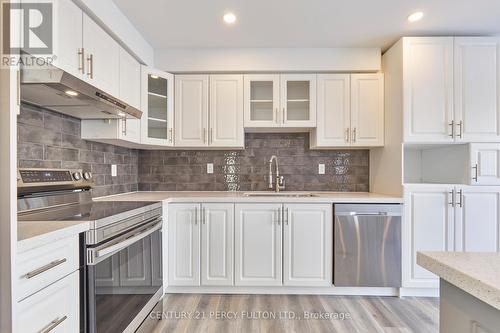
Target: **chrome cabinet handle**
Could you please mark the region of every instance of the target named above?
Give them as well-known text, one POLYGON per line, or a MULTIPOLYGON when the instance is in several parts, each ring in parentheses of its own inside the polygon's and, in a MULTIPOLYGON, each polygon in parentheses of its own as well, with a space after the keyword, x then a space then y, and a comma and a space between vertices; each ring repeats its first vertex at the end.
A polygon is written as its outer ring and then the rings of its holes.
POLYGON ((40 274, 58 266, 62 264, 68 260, 66 258, 62 258, 64 259, 61 259, 53 261, 46 265, 34 270, 29 272, 25 274, 26 279, 30 279, 40 274))
POLYGON ((457 126, 459 127, 459 131, 457 136, 460 138, 462 138, 463 128, 463 122, 462 120, 460 121, 459 122, 457 126))
POLYGON ((48 333, 52 331, 59 325, 67 319, 67 315, 63 316, 63 317, 55 319, 45 328, 44 328, 38 332, 40 333, 48 333))
POLYGON ((282 113, 282 123, 285 124, 285 108, 283 108, 282 113))
POLYGON ((169 142, 172 143, 173 141, 173 130, 171 127, 169 130, 169 142))
POLYGON ((455 190, 450 191, 449 193, 451 197, 451 202, 449 204, 453 207, 455 207, 456 203, 455 198, 455 190))
POLYGON ((280 124, 279 123, 280 121, 279 118, 279 108, 277 108, 275 109, 276 117, 276 123, 280 124))
POLYGON ((94 55, 90 54, 89 55, 87 58, 88 69, 87 77, 91 78, 91 79, 95 78, 93 76, 93 56, 94 55))
POLYGON ((206 224, 206 212, 205 207, 202 207, 201 210, 201 218, 202 224, 206 224))
POLYGON ((124 117, 122 119, 123 124, 122 125, 122 133, 125 137, 127 134, 127 119, 128 118, 124 117))
POLYGON ((476 163, 475 166, 474 166, 471 168, 475 170, 474 175, 472 178, 472 180, 474 180, 477 184, 478 180, 478 163, 476 163))
POLYGON ((287 226, 289 223, 289 208, 287 208, 289 207, 285 208, 284 217, 284 221, 287 226))
POLYGON ((461 188, 458 192, 459 197, 459 201, 458 204, 461 209, 463 206, 463 191, 461 188))
POLYGON ((203 128, 203 143, 206 143, 207 135, 207 129, 205 128, 203 128))
POLYGON ((357 129, 355 128, 353 129, 352 138, 352 143, 355 143, 356 141, 357 129))
POLYGON ((447 125, 451 126, 451 134, 447 135, 453 138, 455 137, 455 121, 453 120, 447 125))
POLYGON ((210 144, 212 143, 213 145, 213 128, 210 128, 209 131, 209 144, 210 144))
POLYGON ((277 220, 279 226, 281 224, 282 216, 282 208, 281 206, 278 210, 278 218, 277 220))
POLYGON ((78 70, 83 74, 85 73, 84 64, 84 48, 79 48, 77 54, 78 52, 79 64, 78 70))
POLYGON ((194 224, 197 225, 199 216, 198 207, 195 208, 195 213, 194 224))
POLYGON ((345 138, 345 142, 348 143, 350 142, 350 128, 347 128, 345 132, 346 132, 345 138))

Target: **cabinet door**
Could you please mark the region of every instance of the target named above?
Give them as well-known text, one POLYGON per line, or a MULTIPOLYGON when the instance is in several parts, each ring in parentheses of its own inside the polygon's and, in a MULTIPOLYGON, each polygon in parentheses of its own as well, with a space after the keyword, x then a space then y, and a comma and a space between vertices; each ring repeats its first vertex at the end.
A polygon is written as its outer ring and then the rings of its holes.
POLYGON ((384 146, 384 78, 383 74, 351 74, 351 146, 384 146))
POLYGON ((453 119, 453 37, 408 37, 403 40, 404 45, 403 56, 403 80, 404 134, 405 142, 453 142, 451 123, 453 119))
POLYGON ((200 206, 199 204, 170 204, 168 210, 168 264, 169 286, 200 286, 200 206))
POLYGON ((208 75, 175 75, 175 138, 176 146, 185 147, 203 147, 208 146, 208 75))
POLYGON ((316 127, 316 74, 287 74, 285 75, 281 75, 280 85, 281 89, 281 99, 280 104, 282 113, 281 116, 281 122, 283 127, 316 127))
POLYGON ((119 60, 119 51, 120 47, 118 43, 90 18, 85 14, 83 14, 83 46, 85 51, 86 65, 86 80, 93 85, 107 93, 115 97, 119 97, 119 75, 120 71, 119 60))
POLYGON ((83 25, 82 21, 83 17, 83 11, 72 1, 54 1, 52 3, 54 10, 54 16, 53 53, 56 57, 54 61, 54 65, 77 77, 83 77, 84 71, 83 36, 83 25))
POLYGON ((350 74, 323 74, 317 76, 317 96, 318 100, 317 107, 317 127, 315 131, 315 137, 313 137, 313 145, 317 147, 341 147, 350 145, 350 133, 351 121, 350 116, 351 112, 350 101, 350 74))
POLYGON ((17 319, 17 332, 49 332, 47 329, 55 322, 59 323, 51 332, 79 332, 80 320, 80 295, 79 272, 73 272, 73 273, 52 284, 29 297, 16 304, 17 319))
POLYGON ((421 267, 416 262, 416 257, 417 251, 454 251, 454 213, 452 203, 452 188, 444 186, 420 186, 410 189, 405 189, 405 213, 403 227, 403 287, 437 288, 439 279, 433 274, 421 267))
POLYGON ((280 127, 280 102, 279 98, 280 76, 278 75, 244 75, 244 127, 280 127))
POLYGON ((141 66, 139 62, 125 50, 120 47, 119 50, 119 66, 120 70, 119 75, 119 95, 121 100, 138 109, 141 109, 141 66))
POLYGON ((286 204, 284 207, 284 232, 283 277, 284 285, 293 286, 330 286, 332 282, 333 224, 332 205, 328 204, 286 204))
POLYGON ((118 123, 119 121, 118 136, 122 140, 139 144, 141 141, 141 119, 128 119, 124 120, 119 118, 118 123))
POLYGON ((282 228, 280 219, 280 215, 282 207, 281 204, 237 204, 235 207, 235 285, 244 286, 275 286, 282 285, 282 228))
POLYGON ((457 140, 468 142, 490 142, 500 141, 500 102, 499 98, 500 90, 500 38, 494 37, 464 37, 455 39, 454 65, 455 91, 455 116, 457 140))
POLYGON ((144 286, 152 286, 151 249, 151 242, 149 237, 144 239, 133 244, 120 253, 120 286, 127 286, 131 287, 144 286))
POLYGON ((143 115, 141 119, 141 129, 142 143, 163 146, 172 146, 174 143, 174 132, 173 128, 174 122, 174 103, 173 99, 174 87, 174 77, 172 74, 153 69, 142 65, 142 99, 141 99, 143 115))
POLYGON ((481 143, 479 144, 470 144, 470 156, 471 162, 470 169, 470 185, 500 185, 500 144, 495 144, 481 143))
POLYGON ((500 189, 497 187, 462 187, 457 189, 455 228, 456 232, 456 250, 470 252, 498 252, 500 242, 500 189))
POLYGON ((233 260, 234 222, 234 204, 220 203, 202 204, 202 225, 201 254, 202 252, 201 264, 202 268, 201 273, 201 281, 202 285, 232 286, 234 273, 233 260))
POLYGON ((243 110, 243 75, 210 75, 210 111, 209 120, 210 124, 209 131, 209 145, 215 147, 244 147, 243 110))

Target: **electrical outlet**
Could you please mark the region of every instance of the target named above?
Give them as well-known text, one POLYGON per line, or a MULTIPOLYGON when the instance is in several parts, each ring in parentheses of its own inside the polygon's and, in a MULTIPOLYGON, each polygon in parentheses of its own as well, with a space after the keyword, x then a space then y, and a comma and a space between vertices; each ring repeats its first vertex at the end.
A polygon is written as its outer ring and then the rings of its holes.
POLYGON ((214 168, 213 163, 207 163, 207 174, 213 174, 214 170, 214 168))
POLYGON ((325 164, 320 163, 318 166, 318 174, 322 175, 325 174, 325 164))
POLYGON ((111 167, 111 175, 112 177, 116 177, 117 175, 117 166, 116 164, 112 164, 111 167))

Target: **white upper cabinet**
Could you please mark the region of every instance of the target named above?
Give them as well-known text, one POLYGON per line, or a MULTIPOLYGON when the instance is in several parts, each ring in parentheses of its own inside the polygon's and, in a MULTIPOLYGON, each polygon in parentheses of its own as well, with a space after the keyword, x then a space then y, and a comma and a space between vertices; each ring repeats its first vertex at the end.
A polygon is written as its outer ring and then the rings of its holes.
POLYGON ((175 145, 181 147, 201 147, 208 146, 208 113, 209 75, 175 75, 175 145))
POLYGON ((326 74, 318 75, 318 84, 317 127, 311 134, 311 143, 313 148, 360 146, 384 146, 384 79, 383 74, 376 74, 326 74))
POLYGON ((233 286, 234 267, 233 264, 234 260, 233 255, 234 249, 233 245, 234 235, 234 203, 208 203, 202 205, 202 221, 201 254, 201 284, 206 285, 233 286))
POLYGON ((54 15, 54 29, 53 52, 56 57, 54 63, 54 65, 77 77, 83 77, 84 73, 84 62, 83 37, 83 25, 82 21, 83 17, 83 11, 72 1, 53 1, 54 15))
POLYGON ((244 144, 243 115, 243 75, 176 75, 175 80, 175 145, 179 147, 203 147, 218 148, 231 147, 242 148, 244 144))
POLYGON ((243 110, 243 75, 210 75, 210 93, 209 136, 208 143, 210 146, 223 147, 244 147, 243 110))
POLYGON ((455 38, 454 51, 454 60, 455 68, 454 72, 455 102, 455 121, 456 129, 455 136, 459 141, 474 142, 485 142, 500 141, 500 104, 499 100, 500 88, 500 38, 490 37, 462 37, 455 38))
POLYGON ((404 135, 405 142, 449 142, 453 141, 452 133, 453 127, 453 37, 409 37, 403 39, 403 73, 404 135))
POLYGON ((137 109, 141 110, 141 66, 139 62, 125 50, 120 47, 119 50, 119 97, 130 105, 137 109))
POLYGON ((312 128, 316 126, 316 74, 283 74, 279 75, 244 75, 245 85, 244 101, 245 119, 244 126, 250 128, 266 127, 271 128, 283 127, 290 128, 299 128, 301 127, 312 128))
POLYGON ((383 146, 384 142, 384 78, 383 74, 351 74, 351 146, 383 146))
POLYGON ((119 57, 120 47, 117 42, 89 17, 85 13, 83 16, 83 47, 85 52, 86 72, 86 80, 91 84, 111 95, 115 97, 119 97, 119 72, 120 74, 119 57))
POLYGON ((316 74, 283 74, 281 77, 280 87, 281 87, 280 97, 281 115, 281 122, 284 127, 316 127, 316 74))
POLYGON ((235 209, 235 285, 242 286, 277 286, 282 285, 282 228, 280 220, 282 204, 236 204, 235 209))
POLYGON ((351 112, 350 100, 351 96, 350 74, 322 74, 317 76, 317 127, 314 133, 311 134, 311 141, 314 146, 319 147, 338 146, 336 147, 350 146, 351 112))
POLYGON ((272 75, 244 75, 244 127, 277 127, 280 123, 280 101, 279 96, 280 76, 271 74, 272 75))
POLYGON ((283 277, 284 285, 289 286, 330 286, 332 282, 333 224, 331 204, 284 204, 283 226, 284 230, 283 241, 283 277))
POLYGON ((141 120, 141 135, 143 144, 163 146, 172 146, 174 143, 174 95, 174 77, 172 74, 157 70, 142 65, 142 96, 141 101, 143 114, 141 120))
POLYGON ((470 145, 470 185, 500 185, 500 145, 495 143, 475 143, 470 145))

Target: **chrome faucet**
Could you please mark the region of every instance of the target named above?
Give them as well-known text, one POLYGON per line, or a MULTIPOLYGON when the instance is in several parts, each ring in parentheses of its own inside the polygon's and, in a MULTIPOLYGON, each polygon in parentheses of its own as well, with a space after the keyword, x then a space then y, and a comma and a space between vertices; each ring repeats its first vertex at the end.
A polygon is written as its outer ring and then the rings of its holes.
POLYGON ((273 155, 272 156, 269 161, 269 188, 273 190, 273 179, 272 164, 274 159, 276 166, 276 172, 275 191, 279 193, 280 190, 285 188, 285 184, 284 177, 279 175, 279 169, 278 160, 277 156, 273 155))

